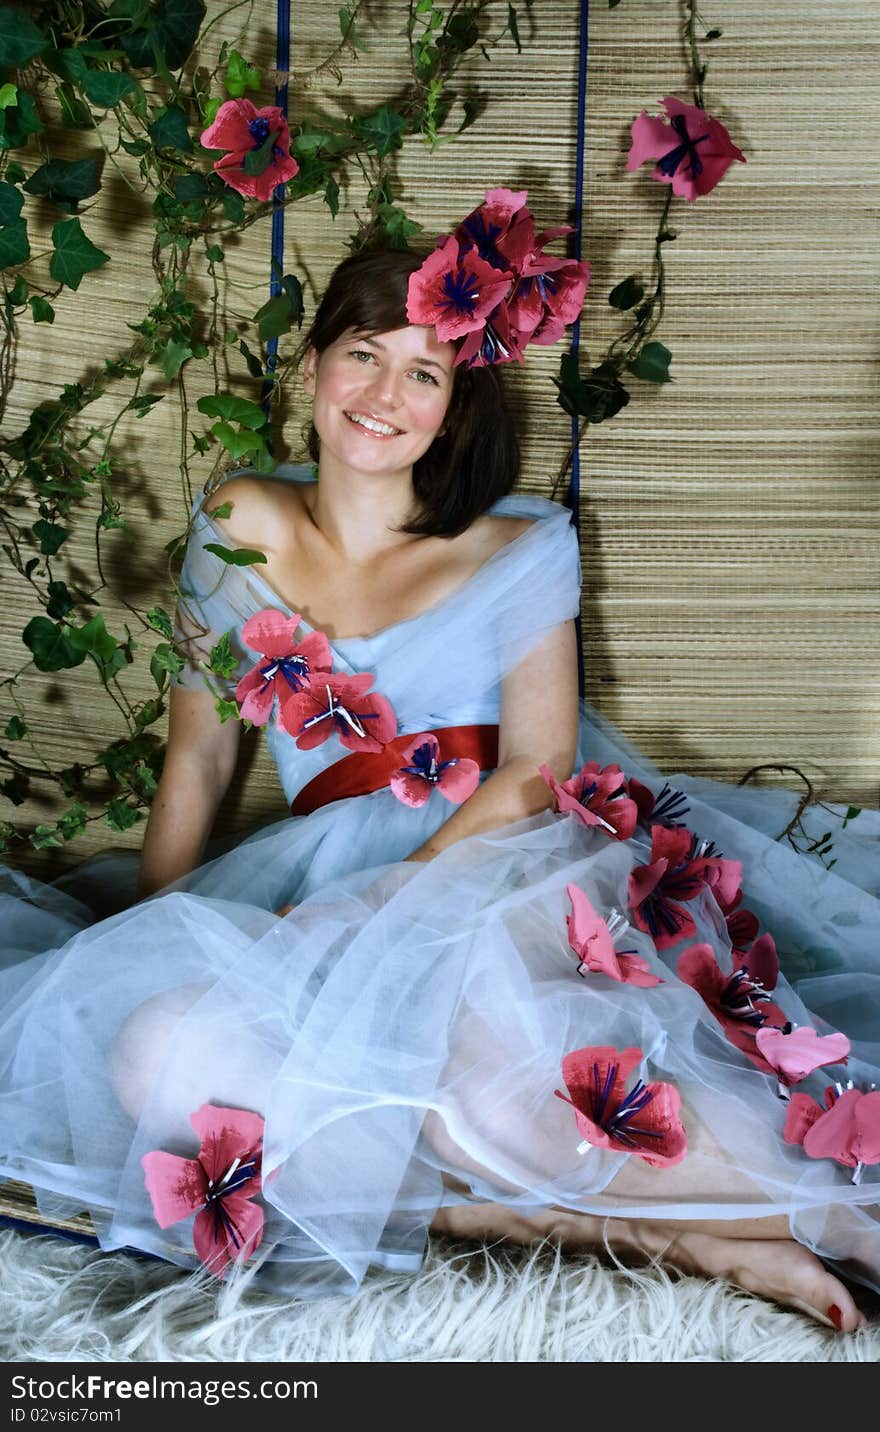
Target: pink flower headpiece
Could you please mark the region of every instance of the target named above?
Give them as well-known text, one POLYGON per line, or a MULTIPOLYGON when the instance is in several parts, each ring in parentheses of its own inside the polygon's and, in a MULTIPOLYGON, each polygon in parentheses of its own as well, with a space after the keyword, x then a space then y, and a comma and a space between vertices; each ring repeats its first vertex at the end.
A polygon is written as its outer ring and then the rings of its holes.
POLYGON ((547 345, 556 342, 580 314, 590 275, 590 265, 585 261, 555 257, 544 252, 544 245, 572 231, 567 225, 535 233, 533 215, 526 206, 527 192, 501 188, 486 192, 485 201, 468 215, 449 236, 439 236, 435 250, 408 281, 407 317, 412 324, 435 326, 438 340, 461 342, 455 362, 479 367, 507 361, 523 362, 523 350, 529 342, 547 345))

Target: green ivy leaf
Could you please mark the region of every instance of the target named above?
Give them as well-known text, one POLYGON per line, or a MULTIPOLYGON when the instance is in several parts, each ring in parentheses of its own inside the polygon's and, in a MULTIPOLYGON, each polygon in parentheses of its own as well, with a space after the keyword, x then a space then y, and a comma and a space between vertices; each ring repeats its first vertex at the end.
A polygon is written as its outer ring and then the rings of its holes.
POLYGON ((227 186, 222 196, 222 205, 225 219, 232 225, 237 225, 244 219, 246 210, 243 197, 236 191, 227 186))
POLYGON ((63 846, 63 841, 57 832, 56 828, 47 824, 39 824, 29 836, 29 841, 33 848, 38 850, 42 849, 63 846))
POLYGON ((110 802, 105 811, 105 818, 109 826, 117 832, 123 832, 144 818, 144 812, 128 804, 124 799, 118 797, 110 802))
POLYGON ((220 719, 221 724, 224 724, 229 718, 239 718, 239 709, 236 702, 221 698, 218 698, 215 702, 215 709, 220 719))
POLYGON ((610 305, 622 311, 626 311, 635 307, 643 299, 645 290, 643 286, 634 275, 630 275, 614 287, 609 294, 608 299, 610 305))
POLYGON ((234 508, 234 504, 230 501, 226 501, 210 511, 209 515, 212 520, 225 519, 230 516, 234 508))
POLYGON ((16 741, 22 739, 27 734, 28 728, 26 723, 16 714, 10 718, 5 727, 5 735, 9 740, 16 741))
POLYGON ((49 47, 49 42, 25 12, 16 8, 0 9, 0 67, 21 68, 49 47))
POLYGON ((405 250, 408 246, 409 238, 421 231, 421 225, 409 219, 401 208, 390 203, 384 203, 378 206, 377 216, 381 222, 385 245, 394 249, 405 250))
POLYGON ((224 261, 225 257, 225 253, 223 249, 220 245, 208 245, 205 251, 207 260, 212 264, 224 261))
POLYGON ((628 365, 629 370, 639 379, 655 383, 663 383, 672 381, 668 369, 672 354, 662 343, 654 341, 646 344, 633 363, 628 365))
POLYGON ((177 377, 183 364, 193 356, 193 351, 186 343, 170 338, 161 348, 156 351, 155 358, 167 380, 171 381, 177 377))
POLYGON ((238 662, 231 648, 229 634, 225 633, 211 649, 210 658, 210 668, 213 673, 224 678, 230 678, 235 674, 238 662))
POLYGON ((236 422, 243 426, 253 430, 261 429, 267 422, 266 414, 257 403, 226 393, 205 396, 197 400, 196 408, 206 416, 220 418, 228 422, 236 422))
POLYGON ((250 375, 258 379, 262 379, 265 376, 263 366, 257 357, 253 354, 243 339, 238 343, 238 348, 244 359, 250 375))
POLYGON ((171 620, 168 614, 163 608, 155 606, 146 613, 146 618, 150 626, 169 640, 173 640, 173 629, 171 620))
POLYGON ((406 123, 405 118, 386 104, 372 115, 359 120, 357 127, 358 131, 376 151, 380 158, 402 147, 406 123))
POLYGON ((175 675, 181 671, 185 663, 179 655, 169 643, 160 643, 156 648, 151 657, 150 666, 151 673, 160 691, 164 686, 166 674, 175 675))
POLYGON ((13 161, 8 163, 6 170, 6 180, 11 184, 19 184, 25 179, 26 175, 25 171, 21 165, 13 161))
POLYGON ((54 249, 49 266, 51 276, 57 281, 72 289, 77 290, 85 274, 98 268, 108 261, 110 256, 97 248, 84 233, 78 218, 57 222, 52 229, 54 249))
POLYGON ((75 649, 91 656, 98 668, 105 682, 126 664, 125 656, 116 640, 106 629, 103 616, 98 612, 85 626, 71 630, 69 635, 70 643, 75 649))
POLYGON ((188 130, 186 114, 179 106, 172 105, 163 110, 159 115, 148 127, 148 131, 157 149, 175 149, 190 153, 194 145, 188 130))
POLYGON ((11 83, 0 84, 0 110, 16 105, 18 92, 16 84, 11 83))
POLYGON ((6 292, 5 303, 8 312, 22 305, 27 301, 29 293, 28 285, 20 273, 15 278, 11 288, 6 292))
POLYGON ((28 796, 30 783, 29 778, 24 772, 14 772, 12 776, 0 782, 0 792, 13 804, 17 806, 22 805, 28 796))
POLYGON ((219 96, 205 100, 201 107, 203 115, 207 125, 210 126, 215 120, 223 101, 219 96))
POLYGON ((17 96, 17 104, 9 106, 0 112, 0 150, 21 147, 26 145, 30 136, 42 131, 44 127, 38 113, 32 96, 26 91, 20 90, 17 96))
POLYGON ((74 801, 70 807, 64 812, 57 822, 56 828, 62 837, 64 841, 68 841, 85 830, 88 816, 87 808, 80 801, 74 801))
POLYGON ((137 395, 132 398, 126 406, 126 410, 134 410, 138 419, 142 418, 157 404, 162 401, 165 395, 161 394, 148 394, 146 395, 137 395))
POLYGON ((259 91, 261 83, 261 75, 259 70, 249 65, 237 50, 233 49, 230 53, 225 72, 223 83, 228 94, 233 98, 239 98, 245 95, 246 91, 259 91))
POLYGON ((209 192, 205 177, 200 173, 195 172, 178 176, 172 180, 172 188, 175 198, 181 203, 189 203, 203 200, 208 197, 209 192))
POLYGON ((39 542, 41 554, 54 556, 69 535, 69 530, 59 524, 51 523, 41 518, 33 523, 31 530, 39 542))
POLYGON ((84 661, 86 653, 73 645, 65 628, 56 625, 45 617, 35 617, 27 624, 21 636, 25 644, 32 653, 35 664, 40 671, 50 672, 74 668, 84 661))
POLYGON ((261 434, 246 430, 236 430, 227 422, 218 422, 212 426, 211 431, 214 436, 230 454, 236 460, 249 454, 257 452, 264 447, 264 441, 261 434))
POLYGON ((54 323, 55 317, 55 309, 47 300, 38 295, 34 295, 28 300, 31 307, 34 323, 54 323))
POLYGON ((22 187, 26 192, 64 209, 74 208, 80 200, 94 195, 100 188, 100 160, 96 156, 75 161, 53 160, 38 167, 22 187))
POLYGON ((242 548, 229 549, 218 544, 210 543, 205 545, 205 549, 217 556, 227 564, 239 567, 247 566, 259 563, 267 563, 267 557, 263 552, 252 549, 242 548))
POLYGON ((124 72, 95 69, 87 69, 82 78, 82 87, 88 99, 99 108, 109 109, 114 108, 134 90, 135 82, 131 76, 124 72))
POLYGON ((25 219, 20 219, 0 229, 0 269, 11 267, 26 262, 30 255, 30 250, 25 219))
POLYGON ((94 121, 90 109, 75 92, 71 84, 64 82, 55 88, 55 94, 60 107, 62 123, 67 127, 80 128, 94 128, 94 121))
POLYGON ((20 216, 24 201, 23 196, 18 188, 11 184, 4 182, 0 182, 0 225, 8 225, 14 223, 20 216))
POLYGON ((244 173, 251 176, 259 176, 263 174, 272 162, 277 139, 277 132, 270 132, 260 146, 247 152, 242 160, 242 168, 244 173))
POLYGON ((49 582, 49 600, 46 607, 47 615, 54 620, 59 620, 68 614, 73 608, 75 604, 66 583, 59 580, 54 580, 49 582))
POLYGON ((558 390, 557 399, 560 406, 570 415, 583 417, 592 423, 599 423, 615 416, 630 401, 630 395, 621 383, 613 364, 600 364, 585 377, 580 376, 577 357, 573 353, 562 354, 560 365, 560 377, 552 379, 558 390))
POLYGON ((340 188, 338 183, 332 176, 327 182, 324 189, 324 199, 334 219, 337 217, 339 210, 339 202, 340 188))
POLYGON ((126 153, 134 157, 141 157, 149 152, 150 146, 148 142, 144 140, 139 140, 129 141, 125 139, 121 139, 121 144, 126 153))
POLYGON ((165 708, 160 698, 156 697, 145 702, 135 714, 135 723, 138 728, 142 729, 156 721, 163 713, 165 708))

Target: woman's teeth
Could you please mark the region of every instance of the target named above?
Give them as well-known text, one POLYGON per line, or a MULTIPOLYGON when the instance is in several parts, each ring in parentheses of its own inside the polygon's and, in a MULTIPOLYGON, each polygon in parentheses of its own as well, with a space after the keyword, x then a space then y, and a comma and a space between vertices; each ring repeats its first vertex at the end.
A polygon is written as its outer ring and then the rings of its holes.
POLYGON ((398 435, 401 430, 391 426, 357 413, 347 413, 346 415, 352 422, 365 428, 369 431, 384 436, 398 435))

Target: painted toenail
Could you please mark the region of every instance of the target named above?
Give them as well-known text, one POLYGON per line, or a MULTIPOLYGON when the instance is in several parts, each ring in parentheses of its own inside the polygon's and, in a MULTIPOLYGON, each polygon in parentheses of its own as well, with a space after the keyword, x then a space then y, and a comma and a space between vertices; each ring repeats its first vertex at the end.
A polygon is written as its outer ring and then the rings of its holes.
POLYGON ((827 1315, 839 1332, 842 1329, 842 1313, 840 1309, 836 1304, 831 1304, 827 1310, 827 1315))

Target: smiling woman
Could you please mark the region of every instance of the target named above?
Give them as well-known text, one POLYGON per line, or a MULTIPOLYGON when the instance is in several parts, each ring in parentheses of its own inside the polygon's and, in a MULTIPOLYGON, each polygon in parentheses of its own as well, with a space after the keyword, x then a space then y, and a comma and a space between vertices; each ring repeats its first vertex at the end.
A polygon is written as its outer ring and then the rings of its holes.
MULTIPOLYGON (((518 451, 496 364, 501 345, 526 344, 525 330, 486 313, 479 285, 497 289, 505 239, 550 290, 563 262, 543 254, 521 194, 495 190, 460 273, 444 245, 442 274, 412 254, 358 254, 337 269, 305 342, 303 380, 313 399, 312 451, 319 468, 232 479, 223 486, 225 517, 196 500, 177 623, 190 658, 173 693, 168 755, 144 842, 139 904, 89 928, 88 911, 73 907, 65 944, 48 950, 39 889, 8 905, 16 954, 5 992, 11 1056, 0 1080, 0 1168, 31 1180, 44 1197, 88 1206, 104 1247, 141 1247, 191 1269, 201 1260, 218 1275, 253 1257, 261 1282, 296 1296, 357 1287, 371 1266, 417 1270, 429 1232, 615 1248, 731 1279, 851 1332, 862 1320, 851 1291, 815 1254, 880 1288, 880 1226, 875 1217, 880 1134, 876 1032, 880 1018, 879 911, 858 837, 840 841, 839 874, 813 865, 763 835, 761 799, 718 788, 672 791, 577 696, 574 624, 581 589, 577 540, 566 508, 511 491, 518 451), (215 811, 233 776, 241 726, 208 688, 214 679, 253 724, 264 725, 291 815, 204 861, 215 811), (457 335, 410 317, 428 288, 432 306, 453 308, 457 335), (217 534, 267 555, 260 567, 227 563, 217 534), (805 958, 818 921, 835 933, 826 965, 805 958), (830 1107, 792 1085, 811 1079, 830 1107), (835 1077, 816 1073, 834 1059, 849 1062, 835 1077)), ((549 319, 511 260, 510 295, 533 336, 549 319)))

